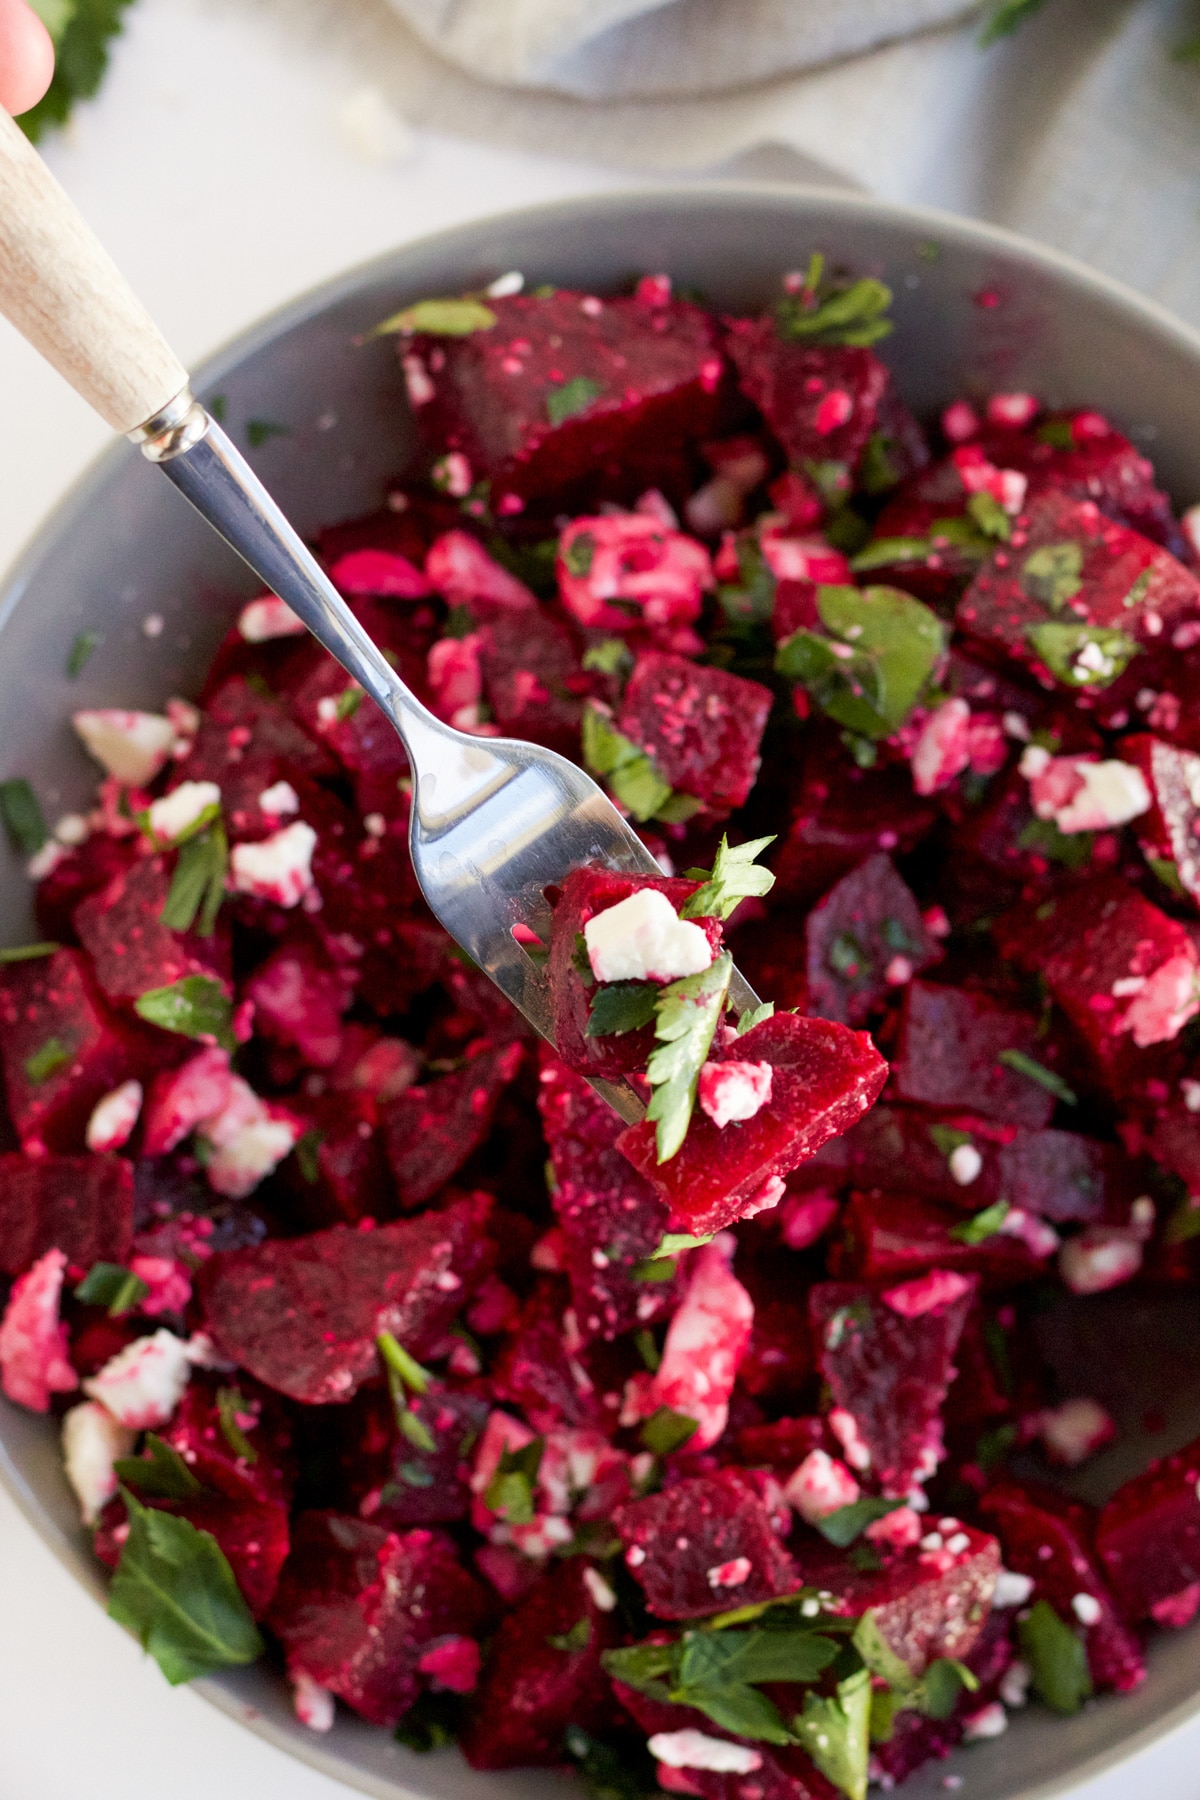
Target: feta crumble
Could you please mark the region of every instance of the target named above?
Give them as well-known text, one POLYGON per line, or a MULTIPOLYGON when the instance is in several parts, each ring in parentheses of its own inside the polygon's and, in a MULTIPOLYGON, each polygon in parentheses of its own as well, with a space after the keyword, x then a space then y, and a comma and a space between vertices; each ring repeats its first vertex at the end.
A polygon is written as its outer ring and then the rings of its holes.
POLYGON ((1000 1567, 992 1597, 992 1607, 1006 1609, 1025 1605, 1033 1591, 1034 1583, 1031 1577, 1000 1567))
POLYGON ((281 779, 265 790, 259 795, 258 802, 259 809, 268 817, 279 818, 298 812, 300 805, 299 798, 292 784, 285 779, 281 779))
POLYGON ((168 1330, 160 1329, 150 1336, 139 1338, 117 1354, 94 1376, 83 1382, 84 1391, 103 1405, 122 1424, 133 1430, 151 1429, 168 1421, 187 1386, 191 1368, 187 1344, 168 1330))
POLYGON ((784 1497, 807 1523, 814 1525, 832 1513, 856 1502, 860 1494, 859 1485, 847 1466, 820 1449, 814 1449, 798 1465, 784 1486, 784 1497))
POLYGON ((47 1412, 52 1394, 73 1391, 79 1382, 68 1356, 69 1344, 67 1329, 58 1319, 66 1256, 55 1247, 43 1254, 28 1271, 14 1282, 0 1325, 0 1387, 8 1399, 33 1411, 47 1412))
POLYGON ((666 896, 657 889, 642 889, 592 917, 583 927, 591 970, 597 981, 650 980, 665 983, 707 970, 713 961, 713 952, 704 929, 690 921, 681 920, 666 896))
POLYGON ((176 731, 168 718, 144 712, 114 708, 78 711, 72 717, 74 728, 89 753, 104 769, 107 774, 125 785, 145 786, 163 767, 174 746, 176 731))
POLYGON ((161 844, 172 844, 198 822, 205 813, 220 806, 221 791, 218 785, 210 781, 185 781, 169 793, 153 802, 148 810, 149 824, 156 840, 161 844))
POLYGON ((301 1671, 292 1674, 294 1712, 298 1719, 311 1730, 321 1733, 327 1732, 333 1727, 335 1716, 335 1698, 332 1692, 301 1671))
POLYGON ((658 1732, 648 1739, 648 1749, 657 1760, 672 1768, 691 1768, 725 1774, 750 1774, 762 1767, 762 1755, 757 1751, 726 1739, 718 1739, 692 1728, 671 1732, 658 1732))
POLYGON ((772 1065, 766 1062, 707 1062, 699 1073, 698 1094, 700 1107, 718 1128, 753 1118, 770 1099, 773 1073, 772 1065))
POLYGON ((93 1525, 105 1505, 116 1494, 118 1483, 114 1465, 117 1459, 131 1454, 137 1434, 118 1420, 99 1401, 89 1400, 72 1407, 62 1419, 62 1443, 65 1474, 80 1504, 82 1521, 87 1526, 93 1525))
POLYGON ((230 1098, 221 1112, 203 1122, 201 1134, 209 1151, 204 1169, 211 1188, 229 1198, 245 1198, 287 1156, 304 1131, 301 1123, 281 1107, 264 1102, 239 1076, 231 1077, 230 1098))
POLYGON ((137 1079, 130 1079, 98 1101, 89 1118, 85 1133, 85 1142, 89 1150, 100 1152, 119 1149, 127 1142, 135 1126, 142 1106, 143 1086, 137 1079))
POLYGON ((1079 1592, 1072 1596, 1071 1604, 1072 1610, 1079 1622, 1086 1627, 1091 1627, 1098 1623, 1102 1615, 1102 1606, 1096 1597, 1086 1592, 1079 1592))
POLYGON ((312 886, 311 860, 317 841, 317 833, 309 824, 298 820, 261 841, 234 845, 230 857, 230 885, 233 890, 267 900, 286 908, 295 907, 312 886))
POLYGON ((273 595, 267 594, 251 602, 241 610, 238 620, 238 630, 245 642, 258 643, 286 637, 304 635, 306 626, 284 601, 273 595))

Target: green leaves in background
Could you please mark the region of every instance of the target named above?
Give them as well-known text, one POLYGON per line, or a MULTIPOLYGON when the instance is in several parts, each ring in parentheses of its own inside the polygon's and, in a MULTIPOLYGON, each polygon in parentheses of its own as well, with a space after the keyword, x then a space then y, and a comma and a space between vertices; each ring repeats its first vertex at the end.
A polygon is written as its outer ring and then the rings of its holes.
POLYGON ((74 1290, 75 1298, 85 1304, 104 1306, 110 1317, 119 1317, 133 1309, 150 1292, 147 1284, 125 1266, 109 1262, 101 1261, 94 1264, 74 1290))
POLYGON ((1027 627, 1026 635, 1034 652, 1058 680, 1073 688, 1104 688, 1121 675, 1140 648, 1135 640, 1119 629, 1050 621, 1027 627))
POLYGON ((223 825, 218 818, 205 828, 198 820, 198 834, 188 836, 181 845, 167 898, 160 916, 163 923, 173 930, 188 931, 194 928, 201 937, 211 936, 224 898, 228 859, 227 837, 223 825))
POLYGON ((47 93, 39 103, 16 120, 31 141, 38 142, 46 131, 65 124, 76 101, 96 95, 107 68, 111 41, 122 29, 124 11, 130 0, 33 0, 34 9, 42 17, 56 46, 55 74, 47 93))

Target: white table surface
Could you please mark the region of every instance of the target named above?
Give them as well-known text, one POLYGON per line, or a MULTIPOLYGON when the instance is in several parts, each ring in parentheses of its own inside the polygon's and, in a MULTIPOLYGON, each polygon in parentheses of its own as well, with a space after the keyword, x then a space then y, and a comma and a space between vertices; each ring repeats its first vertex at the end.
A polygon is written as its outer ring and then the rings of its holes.
MULTIPOLYGON (((269 21, 198 0, 137 0, 103 95, 47 150, 52 165, 147 302, 184 361, 195 360, 261 314, 328 275, 412 237, 502 208, 638 183, 637 175, 503 151, 422 132, 408 159, 382 167, 354 152, 337 122, 338 108, 360 76, 328 57, 290 48, 269 21)), ((65 1573, 0 1490, 0 1800, 317 1800, 348 1800, 351 1790, 303 1767, 227 1719, 186 1689, 171 1690, 133 1643, 65 1573)), ((62 492, 106 441, 105 429, 0 320, 0 570, 9 563, 62 492)), ((1127 1800, 1154 1793, 1168 1800, 1200 1800, 1200 1724, 1078 1792, 1075 1800, 1127 1800)))

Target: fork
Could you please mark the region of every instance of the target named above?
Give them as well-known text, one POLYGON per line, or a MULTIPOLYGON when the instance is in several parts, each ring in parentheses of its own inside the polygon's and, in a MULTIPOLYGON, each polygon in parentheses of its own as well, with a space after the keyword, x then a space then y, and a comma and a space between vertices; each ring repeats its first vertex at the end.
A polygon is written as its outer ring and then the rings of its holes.
MULTIPOLYGON (((125 281, 17 125, 0 113, 0 310, 115 430, 125 433, 295 614, 389 718, 403 742, 414 777, 409 848, 424 898, 442 925, 546 1040, 555 1042, 546 969, 513 934, 548 941, 551 906, 546 894, 582 864, 599 863, 630 875, 661 875, 661 867, 596 783, 566 758, 526 741, 471 736, 441 721, 422 704, 392 669, 229 438, 189 390, 188 376, 125 281)), ((642 1119, 646 1106, 628 1081, 597 1078, 591 1084, 628 1124, 642 1119)), ((753 991, 735 969, 729 999, 738 1013, 758 1003, 753 991)))

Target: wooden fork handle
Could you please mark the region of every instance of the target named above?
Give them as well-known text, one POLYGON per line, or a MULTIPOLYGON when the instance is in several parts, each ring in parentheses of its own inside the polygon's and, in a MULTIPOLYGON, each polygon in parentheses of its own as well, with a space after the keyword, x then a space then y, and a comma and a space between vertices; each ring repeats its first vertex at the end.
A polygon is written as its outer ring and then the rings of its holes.
POLYGON ((187 386, 188 376, 133 291, 17 124, 0 110, 0 310, 115 431, 127 433, 158 413, 187 386))

